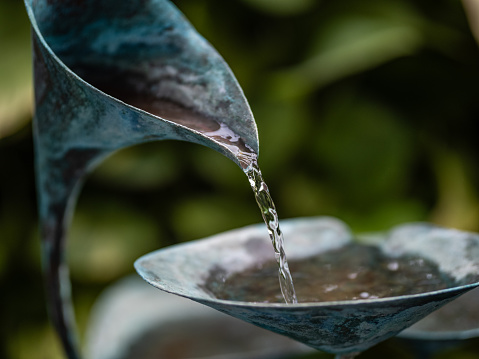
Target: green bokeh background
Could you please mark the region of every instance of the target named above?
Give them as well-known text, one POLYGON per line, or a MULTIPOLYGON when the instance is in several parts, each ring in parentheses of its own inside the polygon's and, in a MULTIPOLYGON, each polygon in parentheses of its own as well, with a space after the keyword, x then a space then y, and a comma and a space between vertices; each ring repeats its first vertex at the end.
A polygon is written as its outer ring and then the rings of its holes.
MULTIPOLYGON (((253 109, 260 137, 260 164, 281 218, 332 214, 346 221, 357 232, 383 230, 404 221, 430 221, 444 226, 479 231, 479 147, 476 128, 479 117, 479 48, 474 33, 479 25, 479 15, 463 7, 476 1, 430 0, 363 0, 316 1, 310 0, 179 0, 174 2, 223 56, 236 75, 253 109)), ((244 173, 234 164, 214 151, 192 144, 167 141, 142 145, 118 152, 99 167, 86 182, 77 206, 68 246, 75 303, 80 330, 84 330, 91 307, 101 290, 133 271, 132 262, 142 254, 172 244, 201 238, 215 233, 262 221, 244 173)), ((61 358, 60 346, 47 320, 43 296, 33 173, 31 60, 28 19, 21 0, 1 0, 0 11, 0 358, 61 358)), ((411 352, 395 340, 390 340, 364 353, 358 358, 411 358, 411 352)), ((439 354, 434 358, 479 358, 479 341, 474 340, 439 354)), ((315 354, 310 357, 325 358, 329 355, 315 354)))

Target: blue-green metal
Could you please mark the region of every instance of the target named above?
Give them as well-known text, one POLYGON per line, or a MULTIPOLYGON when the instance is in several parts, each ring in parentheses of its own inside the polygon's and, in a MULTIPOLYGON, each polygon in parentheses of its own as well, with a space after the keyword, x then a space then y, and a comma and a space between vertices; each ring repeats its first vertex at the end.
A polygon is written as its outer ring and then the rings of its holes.
POLYGON ((239 85, 226 63, 207 41, 199 35, 176 7, 166 0, 115 1, 111 0, 24 0, 32 27, 36 107, 34 125, 36 168, 41 234, 43 246, 44 266, 50 314, 70 359, 79 357, 70 298, 68 272, 64 258, 65 238, 81 183, 87 173, 103 159, 118 149, 148 141, 172 139, 192 142, 207 146, 225 155, 244 169, 245 164, 238 155, 235 138, 226 143, 217 136, 209 135, 211 125, 226 127, 241 138, 241 146, 252 153, 258 153, 257 129, 249 106, 239 85), (161 111, 165 102, 209 121, 205 129, 192 122, 179 124, 161 117, 149 108, 161 111))
MULTIPOLYGON (((218 269, 225 271, 225 276, 272 259, 267 235, 262 225, 251 226, 217 235, 206 239, 163 249, 144 256, 135 262, 135 266, 139 274, 148 282, 159 289, 188 298, 259 326, 290 337, 317 349, 338 354, 360 352, 384 340, 397 334, 442 306, 479 285, 479 235, 471 233, 439 228, 425 224, 406 224, 379 235, 369 244, 378 246, 386 255, 395 256, 411 254, 418 255, 438 265, 440 270, 454 279, 454 287, 426 293, 385 298, 297 304, 257 303, 216 299, 204 286, 211 270, 218 269)), ((282 226, 289 261, 321 253, 331 249, 339 248, 355 240, 346 225, 334 218, 318 218, 284 220, 282 226)))

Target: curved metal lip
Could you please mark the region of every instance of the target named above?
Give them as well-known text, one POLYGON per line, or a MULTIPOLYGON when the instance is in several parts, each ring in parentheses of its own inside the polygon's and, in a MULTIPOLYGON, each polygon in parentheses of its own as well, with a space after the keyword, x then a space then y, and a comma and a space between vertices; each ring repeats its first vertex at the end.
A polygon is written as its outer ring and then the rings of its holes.
MULTIPOLYGON (((136 107, 124 102, 123 101, 104 92, 83 79, 72 70, 57 56, 48 44, 48 43, 43 36, 39 28, 34 14, 28 0, 24 0, 29 18, 33 29, 38 38, 51 57, 64 68, 67 73, 83 84, 95 91, 118 103, 138 112, 161 120, 194 133, 216 144, 228 152, 233 154, 233 157, 235 157, 233 152, 225 144, 210 137, 206 136, 202 133, 196 130, 153 114, 140 108, 136 107)), ((237 163, 239 166, 239 161, 235 160, 237 163)))
POLYGON ((365 305, 373 305, 379 303, 386 303, 410 300, 421 298, 433 297, 444 294, 449 294, 454 295, 454 292, 460 292, 466 290, 470 290, 479 287, 479 282, 472 283, 443 289, 429 292, 380 298, 333 301, 317 302, 301 302, 292 304, 282 303, 273 303, 251 302, 228 300, 196 296, 190 296, 178 293, 170 289, 165 288, 158 283, 143 276, 139 270, 141 266, 140 262, 154 257, 160 252, 165 253, 165 251, 176 249, 183 246, 194 246, 196 241, 186 243, 182 243, 175 245, 149 253, 141 257, 135 261, 134 266, 143 278, 151 285, 163 291, 190 299, 202 303, 212 303, 223 304, 229 306, 274 309, 280 309, 291 310, 318 307, 323 307, 365 305))

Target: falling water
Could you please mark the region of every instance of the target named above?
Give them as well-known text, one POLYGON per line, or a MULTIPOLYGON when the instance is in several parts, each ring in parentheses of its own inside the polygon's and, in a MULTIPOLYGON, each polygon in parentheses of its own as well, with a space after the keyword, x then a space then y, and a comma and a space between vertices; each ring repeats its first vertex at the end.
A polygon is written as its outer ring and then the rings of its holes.
POLYGON ((279 218, 267 186, 262 177, 260 170, 255 160, 246 173, 260 209, 274 248, 275 257, 279 267, 279 279, 281 291, 286 303, 292 304, 297 303, 297 299, 295 291, 284 248, 284 239, 279 224, 279 218))
POLYGON ((278 215, 267 185, 264 181, 259 167, 257 161, 257 154, 244 143, 243 140, 230 129, 223 124, 221 124, 219 129, 213 132, 204 133, 209 137, 219 140, 227 145, 237 156, 244 171, 247 176, 259 207, 273 245, 276 261, 278 265, 279 274, 278 272, 280 286, 283 297, 286 303, 290 304, 297 303, 297 299, 292 278, 288 264, 284 247, 284 239, 280 228, 278 215))
POLYGON ((262 177, 261 172, 256 162, 246 172, 260 210, 267 227, 269 235, 273 244, 274 252, 279 269, 279 283, 281 288, 281 292, 285 301, 290 304, 298 302, 294 288, 293 281, 286 258, 286 254, 284 250, 284 243, 283 234, 279 225, 279 221, 277 212, 267 186, 262 177))

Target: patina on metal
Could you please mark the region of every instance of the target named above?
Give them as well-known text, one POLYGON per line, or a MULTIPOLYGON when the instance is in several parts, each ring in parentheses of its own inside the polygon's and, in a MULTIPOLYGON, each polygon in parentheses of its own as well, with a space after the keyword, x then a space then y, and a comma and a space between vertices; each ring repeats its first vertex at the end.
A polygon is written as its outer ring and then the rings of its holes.
POLYGON ((150 141, 172 139, 192 142, 207 146, 223 154, 245 169, 249 164, 238 153, 258 153, 257 129, 248 104, 238 83, 224 60, 168 0, 115 1, 111 0, 24 0, 32 27, 36 108, 34 122, 36 169, 41 237, 43 245, 43 258, 50 314, 70 359, 79 357, 69 287, 68 269, 65 264, 65 238, 81 183, 87 173, 112 152, 125 147, 150 141), (234 133, 236 138, 217 133, 224 128, 234 133))
MULTIPOLYGON (((385 233, 369 236, 368 245, 376 245, 388 256, 416 255, 437 265, 441 272, 455 280, 445 289, 418 294, 372 299, 363 299, 328 302, 301 303, 290 305, 279 303, 257 303, 218 299, 204 286, 210 272, 221 268, 225 277, 271 260, 272 254, 262 225, 251 226, 217 235, 203 240, 162 249, 142 257, 135 264, 138 273, 148 282, 161 290, 183 296, 259 326, 287 336, 320 350, 341 355, 363 351, 380 342, 397 334, 447 303, 479 285, 479 235, 471 233, 437 227, 426 224, 405 224, 385 233)), ((342 247, 355 240, 347 226, 337 219, 320 217, 316 218, 286 220, 281 223, 286 239, 286 249, 290 260, 307 257, 342 247)))

